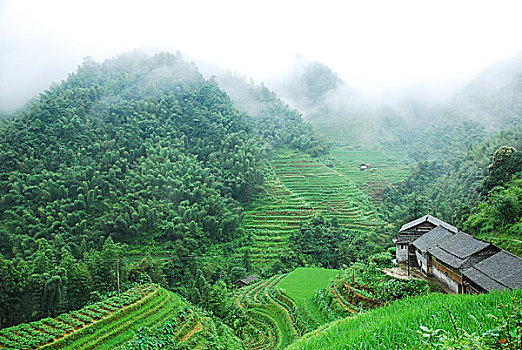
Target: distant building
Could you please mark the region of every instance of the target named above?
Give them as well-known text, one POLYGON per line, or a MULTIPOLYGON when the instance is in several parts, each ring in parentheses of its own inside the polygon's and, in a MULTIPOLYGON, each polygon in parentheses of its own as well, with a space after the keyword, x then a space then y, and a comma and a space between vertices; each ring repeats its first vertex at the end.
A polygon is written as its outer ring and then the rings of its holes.
POLYGON ((363 171, 368 170, 370 168, 370 164, 368 163, 364 163, 360 165, 360 170, 363 171))
POLYGON ((239 280, 239 281, 236 282, 236 286, 239 288, 241 288, 247 286, 260 280, 259 278, 254 275, 251 275, 247 277, 239 280))

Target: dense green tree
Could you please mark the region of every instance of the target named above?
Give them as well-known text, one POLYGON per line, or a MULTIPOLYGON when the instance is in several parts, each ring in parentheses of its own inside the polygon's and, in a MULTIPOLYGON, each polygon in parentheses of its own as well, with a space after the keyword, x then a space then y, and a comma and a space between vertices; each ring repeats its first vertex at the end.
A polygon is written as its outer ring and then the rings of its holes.
POLYGON ((0 254, 0 328, 9 325, 15 321, 14 315, 17 313, 17 306, 20 299, 20 295, 24 289, 27 282, 26 277, 23 270, 16 266, 10 261, 6 259, 0 254))

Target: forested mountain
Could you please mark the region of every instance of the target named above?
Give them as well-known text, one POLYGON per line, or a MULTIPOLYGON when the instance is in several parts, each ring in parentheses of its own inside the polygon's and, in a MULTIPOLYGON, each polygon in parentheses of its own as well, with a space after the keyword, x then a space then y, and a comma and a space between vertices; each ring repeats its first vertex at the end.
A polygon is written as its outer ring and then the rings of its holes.
POLYGON ((238 109, 248 114, 256 125, 256 129, 261 131, 264 138, 269 140, 273 145, 278 146, 290 145, 295 148, 315 156, 326 153, 328 147, 325 139, 318 138, 309 123, 303 123, 302 116, 298 111, 282 101, 275 93, 262 84, 256 86, 252 81, 248 82, 246 78, 227 72, 223 72, 217 76, 217 80, 220 87, 224 89, 230 97, 238 109))
POLYGON ((391 238, 402 223, 429 213, 518 254, 522 254, 522 128, 519 96, 522 87, 519 68, 507 69, 495 88, 481 89, 479 77, 448 105, 437 109, 416 104, 406 111, 362 100, 335 72, 318 62, 301 66, 280 89, 281 98, 265 86, 225 72, 205 80, 194 64, 184 61, 180 54, 161 53, 151 57, 134 52, 98 64, 89 58, 63 82, 54 85, 12 115, 0 115, 0 328, 58 314, 90 305, 82 310, 0 333, 4 345, 47 326, 46 339, 56 332, 65 343, 70 332, 77 332, 78 342, 88 347, 87 331, 57 324, 86 320, 107 337, 126 332, 135 314, 145 315, 133 325, 156 323, 155 309, 170 315, 168 321, 142 331, 126 345, 168 343, 173 348, 189 348, 194 344, 223 348, 230 339, 234 348, 279 348, 332 319, 378 307, 401 297, 415 294, 411 283, 383 277, 380 269, 391 265, 391 238), (302 285, 303 276, 281 288, 287 272, 297 267, 326 267, 328 276, 339 275, 335 283, 322 276, 307 276, 322 289, 314 290, 302 285), (266 280, 255 283, 234 294, 231 289, 237 281, 253 273, 266 280), (113 297, 116 288, 138 291, 139 297, 113 297), (123 319, 115 310, 127 310, 123 319))
MULTIPOLYGON (((0 243, 2 283, 0 294, 0 309, 2 325, 55 314, 60 311, 78 307, 114 288, 114 262, 123 256, 121 243, 129 245, 126 251, 141 256, 152 253, 171 257, 163 273, 158 263, 120 264, 122 281, 137 281, 146 276, 180 291, 188 297, 194 296, 204 279, 196 258, 212 245, 227 243, 243 235, 238 229, 244 205, 249 203, 263 183, 263 166, 270 148, 277 144, 296 148, 312 153, 322 152, 324 147, 312 138, 311 129, 303 123, 298 114, 280 103, 253 119, 236 109, 226 93, 212 80, 205 80, 194 65, 183 60, 180 55, 164 53, 149 57, 133 52, 102 63, 95 63, 89 58, 63 82, 55 85, 0 127, 0 243)), ((229 265, 213 264, 213 281, 226 277, 229 265)), ((264 88, 257 92, 274 104, 275 97, 264 88)), ((220 259, 231 251, 218 250, 210 259, 220 259)))

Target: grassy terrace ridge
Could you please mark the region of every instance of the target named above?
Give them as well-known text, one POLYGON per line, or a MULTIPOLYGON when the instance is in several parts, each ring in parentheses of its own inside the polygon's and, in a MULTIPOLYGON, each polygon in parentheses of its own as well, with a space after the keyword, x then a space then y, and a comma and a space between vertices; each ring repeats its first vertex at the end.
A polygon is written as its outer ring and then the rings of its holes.
POLYGON ((338 220, 339 224, 354 231, 367 231, 383 224, 376 214, 374 206, 369 197, 354 184, 351 180, 334 169, 325 165, 319 161, 306 154, 296 151, 281 148, 276 154, 273 163, 276 174, 283 184, 291 191, 300 196, 310 204, 314 211, 328 218, 335 216, 338 220))
POLYGON ((245 345, 248 349, 281 349, 298 339, 304 334, 318 327, 327 321, 321 316, 321 312, 314 303, 313 298, 316 289, 323 288, 327 286, 330 279, 338 274, 338 270, 333 270, 317 268, 299 268, 286 275, 277 275, 269 279, 241 289, 236 296, 236 303, 239 308, 244 308, 248 319, 248 326, 242 329, 241 339, 244 339, 245 345))
POLYGON ((320 268, 311 268, 299 267, 287 275, 278 285, 279 289, 295 301, 298 306, 305 304, 304 308, 308 308, 315 319, 319 324, 326 322, 317 306, 313 300, 316 290, 327 286, 330 280, 339 274, 339 270, 320 268))
POLYGON ((339 270, 320 268, 315 268, 299 267, 287 275, 278 285, 280 289, 285 291, 288 296, 295 300, 297 304, 301 304, 306 298, 313 298, 316 289, 322 288, 328 285, 329 280, 339 274, 339 270))
POLYGON ((335 321, 305 335, 299 340, 286 348, 288 350, 312 349, 316 350, 355 349, 381 350, 398 349, 418 349, 420 345, 420 337, 416 332, 422 326, 434 329, 443 329, 449 332, 453 332, 453 326, 449 314, 443 307, 449 309, 458 326, 469 333, 476 332, 480 333, 493 327, 494 321, 489 315, 500 316, 501 312, 498 306, 502 304, 508 304, 514 300, 522 301, 522 290, 509 291, 477 295, 452 295, 434 294, 424 297, 403 299, 392 304, 363 314, 335 321))
MULTIPOLYGON (((112 349, 134 337, 136 331, 143 326, 149 326, 160 322, 184 306, 176 294, 154 285, 143 285, 135 288, 125 293, 120 297, 113 297, 101 302, 91 305, 79 310, 60 315, 53 319, 45 319, 0 330, 0 350, 15 349, 112 349)), ((184 321, 180 317, 180 324, 184 321)))
POLYGON ((403 146, 391 139, 384 137, 373 128, 368 127, 363 121, 345 121, 313 120, 312 123, 316 131, 333 142, 330 152, 330 159, 336 170, 354 182, 357 186, 371 197, 374 204, 378 204, 381 198, 382 191, 387 187, 403 180, 410 174, 411 170, 409 165, 410 161, 407 151, 403 146), (360 170, 360 164, 370 164, 370 169, 365 171, 360 170), (382 141, 389 143, 384 147, 382 141))
POLYGON ((264 191, 254 203, 251 209, 246 212, 241 227, 251 234, 253 243, 249 246, 251 259, 255 263, 270 263, 280 256, 283 250, 287 245, 289 237, 294 231, 299 229, 301 222, 309 219, 313 215, 313 211, 310 205, 304 201, 301 197, 293 193, 284 186, 274 175, 269 173, 264 187, 264 191))

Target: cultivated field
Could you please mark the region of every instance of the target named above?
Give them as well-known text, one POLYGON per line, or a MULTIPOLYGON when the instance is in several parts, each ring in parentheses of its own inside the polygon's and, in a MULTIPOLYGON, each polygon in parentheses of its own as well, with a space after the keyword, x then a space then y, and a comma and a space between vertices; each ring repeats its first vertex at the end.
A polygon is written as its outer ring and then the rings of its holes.
POLYGON ((309 203, 314 211, 328 218, 336 217, 340 225, 355 231, 367 231, 383 224, 376 214, 374 206, 367 195, 356 186, 354 182, 340 173, 334 168, 328 166, 306 154, 297 151, 287 150, 278 150, 273 163, 276 174, 281 182, 293 193, 297 194, 309 203))
POLYGON ((251 258, 254 263, 270 263, 279 257, 288 244, 288 240, 293 231, 298 230, 302 221, 307 220, 313 216, 313 211, 310 205, 301 197, 287 189, 274 175, 269 174, 264 188, 264 192, 254 203, 251 210, 247 211, 241 226, 250 233, 252 238, 249 248, 251 258))
POLYGON ((289 274, 275 276, 269 279, 241 289, 236 296, 237 307, 244 309, 247 316, 248 326, 243 328, 241 336, 248 349, 281 349, 295 341, 304 334, 318 328, 329 320, 323 316, 321 308, 314 303, 314 295, 317 289, 326 287, 330 279, 338 274, 338 270, 333 270, 314 268, 300 268, 289 274))
POLYGON ((153 325, 162 322, 169 317, 174 317, 178 324, 179 330, 178 338, 183 339, 191 332, 194 327, 191 310, 177 295, 155 285, 143 285, 135 288, 117 297, 110 298, 105 301, 90 305, 80 310, 67 313, 54 318, 49 318, 0 330, 0 350, 16 349, 20 350, 27 349, 113 349, 131 339, 141 327, 153 325))
POLYGON ((315 120, 312 123, 317 132, 332 141, 332 145, 330 153, 330 160, 335 169, 355 183, 358 187, 370 196, 375 204, 378 204, 381 198, 382 191, 387 187, 403 180, 410 174, 409 159, 407 151, 393 135, 389 134, 370 121, 360 120, 334 121, 319 121, 315 120), (361 171, 360 164, 370 164, 368 170, 361 171))
POLYGON ((512 304, 514 300, 522 300, 522 290, 516 290, 502 293, 494 293, 478 295, 454 295, 432 294, 428 296, 417 298, 408 298, 396 302, 390 305, 374 310, 353 318, 345 318, 334 322, 325 328, 309 333, 286 349, 291 350, 307 349, 326 350, 347 349, 380 350, 396 349, 398 343, 402 349, 420 349, 421 335, 415 333, 421 326, 433 329, 442 329, 451 334, 455 334, 454 322, 460 329, 460 334, 477 332, 479 334, 494 327, 495 318, 503 314, 498 305, 512 304))

